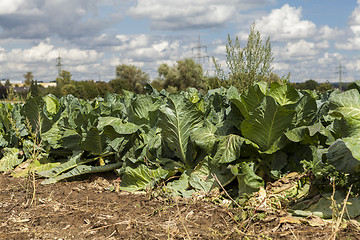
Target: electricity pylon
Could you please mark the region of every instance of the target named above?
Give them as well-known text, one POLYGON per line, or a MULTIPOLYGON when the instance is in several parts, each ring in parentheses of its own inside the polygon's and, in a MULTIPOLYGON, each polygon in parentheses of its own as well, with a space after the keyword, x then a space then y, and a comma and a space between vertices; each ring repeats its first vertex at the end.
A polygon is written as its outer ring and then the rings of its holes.
POLYGON ((193 59, 196 61, 200 60, 202 59, 204 63, 207 59, 209 62, 209 56, 207 54, 207 46, 202 46, 200 40, 200 33, 198 36, 198 42, 196 46, 192 48, 193 59), (202 50, 204 49, 205 50, 205 54, 202 54, 202 50), (194 51, 195 49, 195 53, 194 55, 194 51))
POLYGON ((340 63, 340 66, 336 68, 338 71, 334 73, 338 75, 339 75, 339 90, 342 91, 342 75, 347 73, 344 71, 344 65, 343 67, 340 63))
POLYGON ((59 50, 59 54, 58 58, 56 58, 57 63, 56 66, 58 70, 58 77, 60 77, 61 73, 61 69, 63 65, 62 62, 61 64, 62 58, 60 56, 60 52, 59 50))

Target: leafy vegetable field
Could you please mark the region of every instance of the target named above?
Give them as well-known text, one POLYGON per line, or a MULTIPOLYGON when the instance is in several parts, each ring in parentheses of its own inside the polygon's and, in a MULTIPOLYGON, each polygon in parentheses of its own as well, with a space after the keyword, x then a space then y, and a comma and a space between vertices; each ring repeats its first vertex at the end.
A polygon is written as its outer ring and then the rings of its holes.
POLYGON ((355 82, 346 93, 335 91, 322 94, 296 90, 289 84, 282 85, 274 83, 268 88, 265 83, 258 83, 241 94, 234 87, 210 90, 205 96, 193 88, 178 94, 157 91, 148 86, 148 95, 137 95, 128 91, 121 95, 109 94, 103 99, 84 101, 69 95, 59 99, 51 95, 40 98, 32 98, 23 103, 0 103, 0 142, 1 150, 0 171, 9 172, 14 176, 27 176, 33 173, 44 179, 42 184, 49 184, 77 176, 114 170, 121 177, 120 190, 133 191, 151 191, 154 195, 190 197, 219 190, 236 205, 241 206, 244 199, 252 198, 253 202, 259 201, 258 207, 288 208, 295 215, 305 216, 314 214, 324 218, 333 218, 335 210, 333 202, 341 203, 349 192, 347 212, 351 218, 360 215, 359 181, 360 161, 360 149, 358 145, 360 134, 360 87, 355 82), (312 201, 306 201, 310 195, 312 201), (314 196, 319 196, 317 203, 314 196))

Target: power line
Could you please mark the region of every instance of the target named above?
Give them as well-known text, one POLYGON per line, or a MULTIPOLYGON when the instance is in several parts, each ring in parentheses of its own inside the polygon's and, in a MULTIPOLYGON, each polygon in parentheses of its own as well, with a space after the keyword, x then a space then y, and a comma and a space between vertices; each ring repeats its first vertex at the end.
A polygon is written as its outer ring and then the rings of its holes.
POLYGON ((59 50, 59 54, 58 58, 56 58, 57 63, 56 66, 58 70, 58 75, 60 78, 61 73, 61 69, 63 65, 62 62, 61 64, 62 58, 60 56, 60 52, 59 50))
POLYGON ((206 58, 209 62, 209 56, 207 54, 207 46, 205 46, 201 45, 200 38, 200 33, 198 36, 198 42, 196 46, 192 48, 193 59, 196 60, 194 61, 200 60, 202 59, 204 63, 206 60, 206 58), (202 54, 202 50, 205 49, 205 54, 202 54), (196 50, 196 52, 194 55, 194 50, 196 50))
POLYGON ((340 65, 342 64, 340 63, 339 67, 335 68, 339 71, 335 72, 335 74, 339 75, 339 90, 342 91, 342 75, 347 73, 344 71, 344 66, 340 65))

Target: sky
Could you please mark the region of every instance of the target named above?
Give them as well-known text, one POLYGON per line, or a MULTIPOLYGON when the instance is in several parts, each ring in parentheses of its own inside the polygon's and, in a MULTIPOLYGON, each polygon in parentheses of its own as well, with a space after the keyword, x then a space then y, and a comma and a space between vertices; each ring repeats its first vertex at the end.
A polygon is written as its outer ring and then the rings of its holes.
POLYGON ((339 72, 342 71, 342 81, 347 82, 360 79, 360 0, 294 0, 290 1, 276 0, 185 0, 178 1, 167 0, 0 0, 0 79, 9 79, 15 81, 24 80, 23 74, 31 70, 36 80, 46 82, 55 80, 58 74, 57 59, 61 55, 62 69, 70 72, 75 80, 109 81, 115 78, 116 65, 125 64, 138 66, 153 79, 158 78, 157 69, 163 62, 173 66, 177 60, 194 57, 197 53, 210 58, 198 59, 209 76, 214 75, 213 57, 225 67, 227 35, 234 39, 237 35, 241 41, 241 46, 245 46, 251 25, 255 22, 256 28, 264 38, 270 37, 274 59, 272 66, 279 76, 291 74, 290 82, 302 82, 311 79, 321 82, 339 82, 339 72))

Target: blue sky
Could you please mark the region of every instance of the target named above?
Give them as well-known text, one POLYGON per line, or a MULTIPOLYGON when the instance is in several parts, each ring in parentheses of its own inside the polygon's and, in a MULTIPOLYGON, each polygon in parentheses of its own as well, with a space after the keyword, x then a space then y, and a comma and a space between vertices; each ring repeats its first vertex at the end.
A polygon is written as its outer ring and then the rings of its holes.
MULTIPOLYGON (((161 0, 0 0, 0 79, 23 80, 23 74, 30 70, 38 81, 52 81, 57 77, 56 60, 60 52, 64 69, 71 72, 75 80, 85 80, 89 79, 108 81, 114 78, 115 69, 118 64, 129 64, 139 66, 154 79, 157 75, 157 68, 161 63, 175 64, 177 60, 193 56, 191 49, 196 46, 200 34, 202 45, 207 46, 207 56, 216 58, 225 66, 225 47, 227 35, 238 36, 245 46, 251 23, 256 22, 256 27, 264 37, 270 36, 275 59, 273 63, 274 72, 281 76, 291 72, 291 82, 300 82, 312 79, 322 82, 328 81, 333 82, 339 81, 335 70, 340 64, 345 67, 346 75, 342 76, 344 81, 360 80, 360 0, 294 0, 290 1, 276 0, 186 0, 178 1, 161 0)), ((212 61, 203 63, 204 69, 212 76, 214 68, 212 61)))

